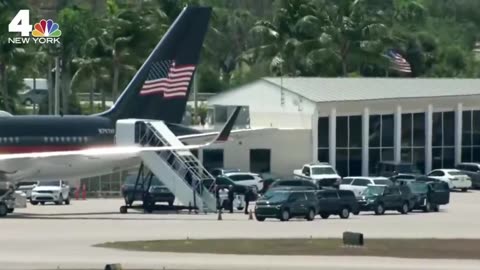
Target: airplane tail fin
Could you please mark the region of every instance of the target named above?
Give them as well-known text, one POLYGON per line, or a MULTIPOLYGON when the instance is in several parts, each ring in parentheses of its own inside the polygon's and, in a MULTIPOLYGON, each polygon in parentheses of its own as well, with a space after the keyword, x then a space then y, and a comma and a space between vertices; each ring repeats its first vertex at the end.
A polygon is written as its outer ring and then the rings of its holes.
POLYGON ((113 120, 131 118, 162 120, 169 123, 180 123, 184 114, 194 74, 198 65, 200 53, 211 14, 211 8, 205 7, 186 7, 173 23, 112 107, 107 111, 96 115, 109 118, 113 120))

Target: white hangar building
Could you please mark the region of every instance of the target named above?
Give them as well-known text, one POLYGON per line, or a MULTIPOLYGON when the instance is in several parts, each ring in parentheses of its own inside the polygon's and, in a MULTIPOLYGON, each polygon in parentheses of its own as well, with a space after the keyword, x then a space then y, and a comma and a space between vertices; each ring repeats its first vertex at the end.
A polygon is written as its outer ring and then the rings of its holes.
POLYGON ((272 173, 281 176, 290 176, 293 170, 308 162, 317 161, 328 162, 336 168, 342 176, 374 175, 378 161, 398 161, 413 162, 423 173, 435 168, 447 168, 461 162, 480 161, 480 79, 472 79, 336 78, 298 78, 264 78, 249 84, 222 93, 210 98, 208 102, 215 109, 215 122, 219 124, 226 120, 227 112, 239 105, 246 107, 246 120, 251 128, 270 128, 250 136, 243 135, 220 148, 203 150, 200 155, 207 167, 221 167, 272 173))

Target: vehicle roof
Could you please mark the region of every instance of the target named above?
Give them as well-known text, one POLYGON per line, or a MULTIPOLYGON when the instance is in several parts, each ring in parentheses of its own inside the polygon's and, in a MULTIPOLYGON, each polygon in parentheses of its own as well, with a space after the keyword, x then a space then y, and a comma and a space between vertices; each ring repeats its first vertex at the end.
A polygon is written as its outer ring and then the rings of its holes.
POLYGON ((333 167, 328 163, 312 163, 308 164, 303 165, 305 166, 314 167, 333 167))
POLYGON ((378 176, 379 177, 375 176, 374 177, 366 176, 357 176, 359 177, 353 176, 349 176, 351 177, 345 177, 342 179, 356 179, 373 180, 390 180, 386 177, 378 176))
POLYGON ((460 172, 460 170, 456 169, 434 169, 436 170, 432 170, 433 173, 433 171, 437 171, 452 172, 460 172))
POLYGON ((227 176, 240 175, 247 175, 258 176, 258 174, 257 173, 247 172, 233 171, 235 172, 226 172, 222 175, 229 177, 227 176))
POLYGON ((463 162, 458 164, 459 165, 471 165, 480 166, 480 163, 468 162, 463 162))

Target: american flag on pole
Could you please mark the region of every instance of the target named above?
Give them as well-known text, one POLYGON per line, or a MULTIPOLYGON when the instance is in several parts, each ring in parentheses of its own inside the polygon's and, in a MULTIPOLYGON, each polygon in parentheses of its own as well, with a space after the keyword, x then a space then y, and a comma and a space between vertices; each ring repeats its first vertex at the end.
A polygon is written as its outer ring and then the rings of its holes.
POLYGON ((389 60, 391 65, 390 68, 399 72, 406 73, 410 73, 412 72, 411 67, 407 60, 398 53, 393 50, 389 50, 386 55, 389 60))
POLYGON ((140 95, 148 95, 162 93, 164 98, 186 97, 188 91, 189 85, 195 69, 195 65, 179 65, 177 66, 174 60, 162 60, 157 62, 155 62, 151 65, 149 73, 140 91, 140 95))

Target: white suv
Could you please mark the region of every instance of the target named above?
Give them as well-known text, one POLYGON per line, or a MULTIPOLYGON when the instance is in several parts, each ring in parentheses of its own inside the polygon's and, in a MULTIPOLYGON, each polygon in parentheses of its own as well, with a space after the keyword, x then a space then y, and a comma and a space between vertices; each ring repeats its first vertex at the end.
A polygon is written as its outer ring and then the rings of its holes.
POLYGON ((69 194, 70 188, 68 185, 68 183, 62 180, 53 180, 51 181, 46 181, 40 182, 32 191, 30 200, 31 204, 36 205, 39 203, 44 204, 47 202, 53 202, 58 205, 65 203, 66 205, 70 204, 70 199, 69 194))
POLYGON ((257 192, 261 190, 263 188, 263 184, 262 180, 263 180, 259 175, 259 174, 247 172, 228 172, 223 175, 227 177, 233 181, 237 184, 244 186, 251 186, 255 187, 257 192))
POLYGON ((352 191, 355 195, 356 197, 360 197, 362 193, 369 185, 382 186, 390 185, 393 183, 388 178, 382 177, 346 177, 341 180, 340 189, 343 190, 348 190, 352 191))

